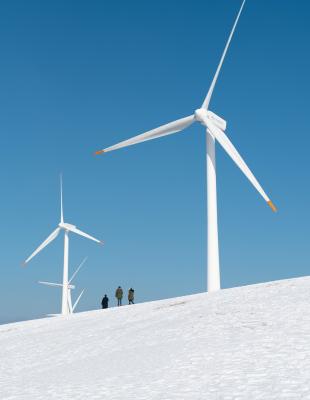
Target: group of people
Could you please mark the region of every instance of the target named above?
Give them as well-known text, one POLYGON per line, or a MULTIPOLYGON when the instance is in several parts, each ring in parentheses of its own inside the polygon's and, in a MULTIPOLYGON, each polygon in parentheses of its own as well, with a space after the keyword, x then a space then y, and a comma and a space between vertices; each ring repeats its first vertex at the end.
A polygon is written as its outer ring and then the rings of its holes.
MULTIPOLYGON (((116 288, 115 296, 117 300, 117 306, 122 306, 123 292, 123 290, 121 286, 118 286, 117 290, 116 288)), ((131 287, 128 291, 128 304, 134 304, 134 289, 132 288, 131 287)), ((103 309, 107 309, 108 307, 109 299, 107 295, 105 294, 101 302, 102 308, 103 309)))

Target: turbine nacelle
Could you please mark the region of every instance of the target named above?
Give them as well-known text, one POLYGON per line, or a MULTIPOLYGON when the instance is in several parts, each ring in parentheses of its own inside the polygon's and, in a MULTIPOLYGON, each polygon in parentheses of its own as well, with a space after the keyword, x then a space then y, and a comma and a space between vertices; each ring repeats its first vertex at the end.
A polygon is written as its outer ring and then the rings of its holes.
POLYGON ((217 115, 211 111, 202 108, 195 110, 194 114, 196 121, 200 122, 202 125, 207 126, 208 119, 210 121, 216 126, 223 131, 225 131, 227 126, 227 122, 222 118, 217 115))
POLYGON ((225 131, 227 126, 227 122, 222 118, 217 115, 211 111, 208 110, 207 112, 208 118, 215 125, 220 129, 223 131, 225 131))

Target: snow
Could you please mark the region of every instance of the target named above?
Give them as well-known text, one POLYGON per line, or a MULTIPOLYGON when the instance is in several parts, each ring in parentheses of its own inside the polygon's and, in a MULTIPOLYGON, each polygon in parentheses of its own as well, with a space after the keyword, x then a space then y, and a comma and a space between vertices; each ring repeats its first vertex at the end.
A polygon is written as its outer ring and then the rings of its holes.
POLYGON ((4 325, 0 327, 0 400, 23 399, 76 399, 177 400, 284 399, 310 399, 310 277, 301 278, 224 290, 209 294, 201 294, 153 302, 76 314, 66 317, 59 317, 4 325))

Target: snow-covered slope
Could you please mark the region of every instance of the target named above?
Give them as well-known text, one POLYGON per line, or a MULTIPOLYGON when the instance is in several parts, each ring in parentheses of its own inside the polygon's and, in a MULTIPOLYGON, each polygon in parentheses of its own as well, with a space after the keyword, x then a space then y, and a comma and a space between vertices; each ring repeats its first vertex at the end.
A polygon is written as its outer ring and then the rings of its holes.
POLYGON ((202 294, 154 302, 77 314, 66 318, 61 317, 0 326, 0 400, 11 399, 62 399, 138 400, 147 399, 165 400, 206 399, 211 400, 250 399, 310 399, 310 278, 308 277, 226 290, 212 294, 202 294))

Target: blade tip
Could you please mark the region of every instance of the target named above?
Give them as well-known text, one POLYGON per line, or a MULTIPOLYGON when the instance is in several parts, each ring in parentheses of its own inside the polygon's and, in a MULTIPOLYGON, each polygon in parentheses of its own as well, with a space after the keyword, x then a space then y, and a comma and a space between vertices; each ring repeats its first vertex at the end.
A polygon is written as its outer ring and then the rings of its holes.
POLYGON ((105 150, 98 150, 100 151, 95 151, 94 154, 94 156, 99 155, 105 152, 105 150))
POLYGON ((270 199, 267 203, 272 210, 273 212, 277 212, 277 208, 276 207, 270 199))

